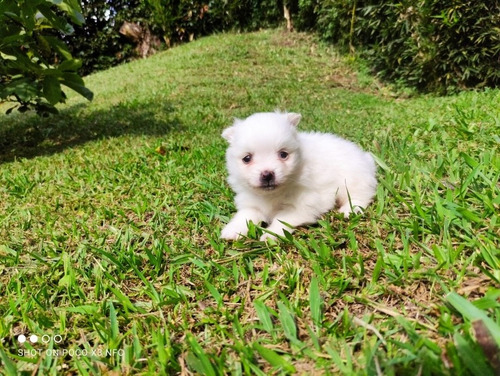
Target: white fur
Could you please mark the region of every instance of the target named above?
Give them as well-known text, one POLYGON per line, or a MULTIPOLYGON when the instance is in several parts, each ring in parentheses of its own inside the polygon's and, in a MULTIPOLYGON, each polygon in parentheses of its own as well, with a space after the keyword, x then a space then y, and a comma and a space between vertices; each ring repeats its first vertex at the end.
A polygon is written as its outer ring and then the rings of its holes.
MULTIPOLYGON (((236 239, 247 234, 247 223, 251 221, 256 224, 265 221, 268 225, 267 230, 278 235, 284 235, 284 230, 291 232, 293 229, 283 223, 293 227, 316 222, 321 215, 337 206, 339 211, 347 217, 353 211, 358 212, 365 208, 373 199, 377 184, 375 176, 376 167, 372 155, 363 151, 355 144, 332 134, 297 132, 296 127, 302 117, 299 113, 257 113, 244 120, 236 120, 232 126, 224 130, 222 135, 229 143, 226 155, 227 168, 229 173, 228 182, 236 193, 235 200, 237 212, 221 233, 223 239, 236 239), (250 156, 250 161, 244 161, 245 156, 250 156)), ((275 237, 271 234, 265 233, 260 240, 275 237)))

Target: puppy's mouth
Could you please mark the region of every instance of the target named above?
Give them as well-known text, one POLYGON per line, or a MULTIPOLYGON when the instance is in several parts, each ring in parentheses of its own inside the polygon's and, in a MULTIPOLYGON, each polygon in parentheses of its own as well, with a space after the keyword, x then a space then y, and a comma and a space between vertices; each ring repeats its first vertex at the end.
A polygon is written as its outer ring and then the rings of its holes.
POLYGON ((269 191, 273 190, 277 188, 278 188, 278 183, 277 185, 274 181, 272 182, 262 182, 258 187, 260 190, 269 191))
POLYGON ((275 184, 270 184, 268 185, 262 185, 259 187, 263 190, 269 191, 273 190, 277 188, 277 185, 275 184))

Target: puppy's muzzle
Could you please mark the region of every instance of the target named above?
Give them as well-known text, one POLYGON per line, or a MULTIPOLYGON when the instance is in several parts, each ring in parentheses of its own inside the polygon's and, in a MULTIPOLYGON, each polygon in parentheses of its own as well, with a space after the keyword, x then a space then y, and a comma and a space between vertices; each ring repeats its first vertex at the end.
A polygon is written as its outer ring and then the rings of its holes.
POLYGON ((262 172, 261 171, 260 178, 261 187, 265 189, 273 189, 276 187, 275 178, 275 172, 266 170, 262 172))

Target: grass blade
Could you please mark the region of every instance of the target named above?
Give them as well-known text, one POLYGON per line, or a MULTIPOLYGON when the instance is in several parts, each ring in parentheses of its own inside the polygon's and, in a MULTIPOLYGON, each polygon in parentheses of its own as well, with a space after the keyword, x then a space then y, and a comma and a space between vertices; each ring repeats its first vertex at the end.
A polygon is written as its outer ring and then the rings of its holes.
POLYGON ((119 328, 116 311, 114 307, 112 302, 110 302, 109 305, 109 309, 110 329, 111 339, 114 345, 115 344, 116 344, 118 340, 119 328))
POLYGON ((18 375, 17 368, 15 364, 10 360, 5 352, 0 347, 0 359, 1 359, 4 366, 4 370, 7 376, 14 376, 18 375))
POLYGON ((500 346, 500 326, 494 322, 491 318, 489 318, 485 312, 476 307, 470 302, 453 291, 445 297, 446 301, 452 305, 463 317, 472 322, 476 320, 482 320, 488 330, 493 337, 498 346, 500 346))
POLYGON ((204 283, 206 287, 212 295, 214 298, 217 304, 218 308, 220 308, 223 304, 223 298, 221 294, 219 292, 212 284, 207 281, 204 282, 204 283))
POLYGON ((296 324, 294 318, 292 314, 286 306, 279 300, 277 304, 279 311, 279 319, 283 329, 285 336, 293 343, 298 342, 297 335, 297 331, 296 324))
POLYGON ((273 333, 274 326, 273 325, 269 311, 265 303, 260 300, 256 300, 255 302, 254 300, 254 307, 256 311, 258 317, 265 330, 269 333, 273 333))
POLYGON ((296 370, 292 363, 288 362, 285 358, 281 356, 273 350, 265 347, 257 343, 254 343, 253 348, 270 364, 274 367, 282 370, 288 373, 295 373, 296 370))
POLYGON ((321 323, 322 315, 321 309, 322 301, 320 294, 318 281, 316 277, 313 277, 310 284, 309 299, 310 306, 312 319, 315 325, 319 327, 321 323))
POLYGON ((196 357, 199 362, 196 366, 199 370, 197 369, 201 374, 209 376, 216 376, 216 372, 213 366, 208 357, 203 350, 192 334, 188 334, 186 339, 190 347, 192 352, 196 357))
POLYGON ((454 337, 454 341, 459 355, 462 361, 466 367, 470 370, 473 375, 478 376, 494 376, 493 371, 484 360, 484 356, 478 348, 473 347, 471 343, 458 333, 455 333, 454 337))

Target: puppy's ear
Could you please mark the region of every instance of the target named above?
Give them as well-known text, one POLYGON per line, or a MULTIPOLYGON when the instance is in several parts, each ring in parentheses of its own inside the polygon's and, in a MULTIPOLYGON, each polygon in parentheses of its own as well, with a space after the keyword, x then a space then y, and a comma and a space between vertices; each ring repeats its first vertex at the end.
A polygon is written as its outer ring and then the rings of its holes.
POLYGON ((232 126, 225 129, 222 134, 222 137, 228 141, 230 143, 232 142, 234 134, 235 128, 234 130, 234 126, 232 126))
POLYGON ((236 118, 234 120, 233 126, 227 128, 223 131, 222 136, 225 139, 230 143, 233 141, 235 130, 235 126, 242 123, 244 121, 243 120, 236 118))
POLYGON ((301 119, 301 114, 297 113, 287 113, 286 116, 287 116, 287 120, 294 126, 296 127, 299 123, 301 119))

